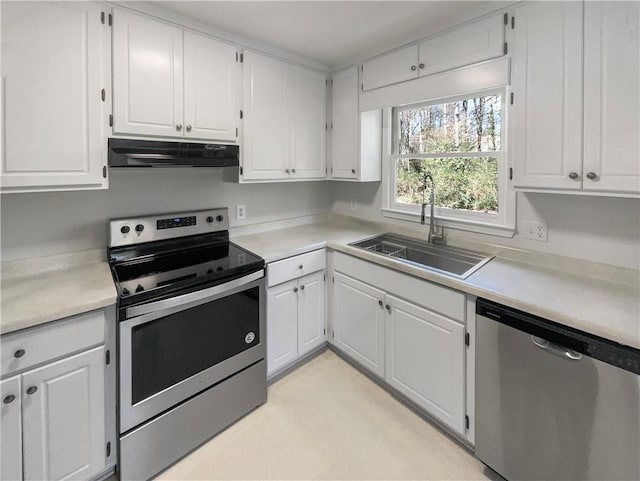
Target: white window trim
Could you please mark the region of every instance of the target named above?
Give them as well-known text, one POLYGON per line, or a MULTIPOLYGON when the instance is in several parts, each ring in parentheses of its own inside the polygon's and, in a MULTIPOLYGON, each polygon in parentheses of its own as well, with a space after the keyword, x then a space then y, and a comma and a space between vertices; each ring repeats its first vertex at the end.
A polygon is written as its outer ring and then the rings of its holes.
MULTIPOLYGON (((423 102, 418 105, 430 105, 483 95, 502 94, 502 134, 501 142, 502 150, 498 152, 460 153, 461 156, 498 156, 498 174, 499 212, 495 214, 448 209, 436 207, 434 213, 437 225, 452 229, 486 234, 503 237, 514 237, 516 226, 516 192, 511 188, 508 177, 508 148, 507 139, 508 123, 506 103, 510 89, 504 88, 479 91, 423 102)), ((421 206, 395 203, 396 184, 396 171, 395 160, 399 158, 414 158, 418 155, 393 155, 394 141, 394 125, 393 109, 389 107, 383 110, 384 133, 383 144, 383 198, 382 215, 386 217, 420 223, 421 206)), ((419 157, 449 157, 457 154, 420 154, 419 157)))

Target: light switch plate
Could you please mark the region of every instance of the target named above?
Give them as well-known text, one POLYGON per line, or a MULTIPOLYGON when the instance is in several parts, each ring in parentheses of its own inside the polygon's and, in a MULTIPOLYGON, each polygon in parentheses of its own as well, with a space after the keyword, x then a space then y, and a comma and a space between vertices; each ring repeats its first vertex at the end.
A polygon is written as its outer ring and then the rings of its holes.
POLYGON ((547 224, 543 222, 526 220, 524 223, 524 228, 523 237, 543 242, 547 242, 547 224))

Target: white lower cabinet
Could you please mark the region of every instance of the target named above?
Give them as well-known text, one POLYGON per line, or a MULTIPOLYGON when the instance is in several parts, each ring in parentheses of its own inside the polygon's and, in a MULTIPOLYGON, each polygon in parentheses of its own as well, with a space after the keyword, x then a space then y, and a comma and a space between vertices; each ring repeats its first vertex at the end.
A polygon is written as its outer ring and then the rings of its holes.
POLYGON ((324 249, 269 264, 267 268, 269 288, 267 290, 267 371, 269 376, 279 372, 300 358, 321 346, 326 340, 325 292, 324 249), (322 269, 305 275, 306 266, 315 266, 322 269), (291 272, 287 277, 283 277, 287 272, 291 272))
POLYGON ((384 292, 354 279, 336 272, 333 278, 334 286, 333 303, 333 334, 334 342, 341 350, 379 376, 384 377, 385 364, 384 359, 385 344, 384 313, 384 292))
POLYGON ((386 373, 385 378, 388 383, 439 420, 464 436, 464 342, 465 326, 438 314, 390 295, 386 295, 387 312, 386 335, 386 373))
POLYGON ((0 381, 0 395, 2 399, 1 409, 0 430, 0 444, 2 448, 0 451, 0 479, 5 480, 17 480, 22 479, 22 443, 19 441, 22 439, 21 382, 19 375, 0 381))
POLYGON ((56 330, 56 323, 2 336, 2 351, 14 360, 2 364, 2 376, 8 376, 0 382, 2 416, 0 480, 88 480, 105 473, 108 467, 115 465, 115 432, 107 431, 107 419, 115 420, 115 398, 106 392, 106 372, 115 365, 105 366, 107 345, 112 341, 105 342, 105 316, 103 310, 59 321, 60 331, 56 330), (72 327, 81 343, 86 342, 75 354, 43 358, 38 351, 49 352, 48 346, 62 343, 72 327))

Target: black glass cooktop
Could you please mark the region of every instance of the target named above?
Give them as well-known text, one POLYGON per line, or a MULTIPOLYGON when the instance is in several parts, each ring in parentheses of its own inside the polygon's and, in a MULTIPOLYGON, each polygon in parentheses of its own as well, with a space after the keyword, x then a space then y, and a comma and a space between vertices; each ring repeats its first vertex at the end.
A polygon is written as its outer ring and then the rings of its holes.
POLYGON ((174 240, 153 242, 134 246, 109 249, 109 258, 121 305, 127 305, 172 296, 225 282, 264 269, 264 259, 228 241, 228 233, 215 233, 174 240))

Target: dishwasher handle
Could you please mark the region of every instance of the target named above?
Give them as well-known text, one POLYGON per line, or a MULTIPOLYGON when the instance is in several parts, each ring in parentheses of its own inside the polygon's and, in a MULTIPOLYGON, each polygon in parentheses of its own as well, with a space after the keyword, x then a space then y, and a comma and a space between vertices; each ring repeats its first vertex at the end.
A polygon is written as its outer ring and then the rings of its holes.
POLYGON ((551 354, 566 360, 577 361, 582 360, 582 354, 566 348, 560 345, 549 341, 543 338, 531 335, 531 339, 534 344, 538 347, 542 349, 551 354))

